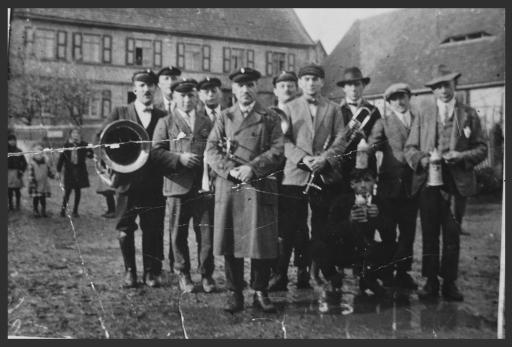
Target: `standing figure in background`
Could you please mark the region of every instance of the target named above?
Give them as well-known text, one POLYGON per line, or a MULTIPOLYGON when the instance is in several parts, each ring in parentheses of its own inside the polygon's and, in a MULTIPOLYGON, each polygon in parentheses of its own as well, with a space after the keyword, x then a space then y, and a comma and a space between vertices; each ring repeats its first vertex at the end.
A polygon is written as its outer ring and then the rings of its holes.
POLYGON ((50 163, 50 160, 42 153, 43 149, 43 144, 37 143, 33 145, 32 149, 35 153, 31 155, 31 158, 29 162, 29 183, 28 188, 29 192, 29 196, 33 198, 33 214, 35 218, 44 217, 48 217, 46 210, 46 197, 51 197, 51 191, 49 178, 54 178, 55 175, 50 163), (39 211, 39 204, 41 208, 39 211))
MULTIPOLYGON (((15 209, 20 211, 20 201, 21 195, 20 190, 24 185, 23 179, 23 175, 26 170, 27 166, 27 162, 24 155, 21 154, 19 155, 8 156, 8 188, 9 210, 11 211, 15 209), (14 208, 13 201, 13 194, 15 197, 15 206, 14 208)), ((8 137, 8 154, 21 153, 22 151, 17 146, 17 140, 15 135, 11 134, 8 137)))
POLYGON ((391 257, 387 262, 392 265, 383 268, 379 276, 383 281, 385 286, 395 285, 400 288, 414 290, 418 286, 408 272, 411 268, 413 257, 413 248, 418 208, 417 198, 411 196, 412 170, 406 162, 404 154, 404 147, 409 135, 412 122, 416 116, 410 110, 411 89, 406 83, 396 83, 389 86, 384 93, 385 101, 389 103, 388 113, 376 121, 368 140, 372 152, 382 151, 382 163, 378 171, 378 194, 382 202, 381 213, 384 223, 379 231, 385 247, 389 249, 391 257), (397 226, 399 230, 398 242, 396 241, 397 235, 397 226))
POLYGON ((67 206, 71 192, 74 191, 74 203, 72 217, 79 217, 78 211, 81 195, 81 189, 89 186, 89 182, 88 173, 86 165, 86 158, 93 158, 94 154, 91 148, 85 148, 89 144, 82 140, 81 134, 79 128, 74 128, 70 130, 68 138, 63 147, 67 149, 60 154, 57 164, 57 176, 60 180, 60 173, 64 168, 63 179, 64 193, 60 215, 65 218, 67 206))
POLYGON ((161 93, 161 101, 154 103, 155 108, 159 109, 166 112, 168 115, 174 109, 176 105, 172 97, 172 90, 171 85, 176 82, 178 78, 181 74, 181 70, 173 66, 168 66, 170 67, 165 67, 160 70, 157 75, 158 83, 158 87, 161 93))
POLYGON ((476 179, 473 167, 484 160, 487 154, 487 144, 483 137, 479 117, 474 109, 455 100, 455 85, 460 73, 452 72, 444 65, 437 65, 432 79, 425 85, 431 88, 438 101, 435 109, 426 110, 415 118, 405 148, 405 156, 414 173, 412 183, 412 194, 418 194, 423 244, 422 275, 427 278, 426 284, 418 293, 420 298, 438 297, 440 284, 437 276, 443 277, 442 294, 448 300, 463 301, 463 296, 456 285, 458 271, 460 244, 460 223, 452 212, 453 200, 462 197, 466 197, 476 193, 476 179), (441 259, 439 254, 441 229, 443 244, 441 259), (439 160, 434 160, 438 153, 440 153, 439 160))

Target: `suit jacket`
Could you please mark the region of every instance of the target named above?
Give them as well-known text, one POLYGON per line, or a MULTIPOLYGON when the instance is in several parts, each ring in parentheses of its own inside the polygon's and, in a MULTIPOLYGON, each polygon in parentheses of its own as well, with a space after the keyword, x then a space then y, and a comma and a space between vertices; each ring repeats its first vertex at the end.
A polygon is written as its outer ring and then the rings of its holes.
POLYGON ((187 152, 197 154, 201 159, 201 165, 194 168, 186 168, 179 164, 179 169, 164 173, 164 179, 163 194, 166 196, 177 196, 187 194, 193 189, 198 189, 201 184, 203 169, 203 157, 206 147, 208 137, 212 128, 212 123, 208 116, 196 108, 196 115, 195 119, 194 130, 192 131, 176 107, 170 114, 159 120, 153 136, 153 140, 155 144, 152 151, 156 161, 169 161, 179 160, 179 154, 187 152), (180 134, 184 134, 186 136, 178 140, 180 134))
MULTIPOLYGON (((404 148, 411 129, 406 127, 394 112, 390 112, 383 117, 377 120, 371 131, 368 141, 371 149, 370 154, 380 150, 383 155, 382 161, 379 172, 379 179, 378 190, 380 198, 393 198, 410 196, 411 185, 412 181, 412 170, 405 159, 404 152, 404 148)), ((415 114, 411 111, 411 125, 415 118, 415 114)))
MULTIPOLYGON (((476 178, 473 167, 484 160, 487 154, 487 145, 482 133, 479 116, 473 108, 456 101, 454 111, 454 122, 450 140, 450 150, 454 150, 462 152, 463 160, 453 165, 444 165, 443 170, 452 177, 458 192, 463 196, 469 196, 476 193, 476 178), (464 128, 469 130, 469 136, 466 136, 464 128)), ((420 163, 422 158, 428 156, 431 151, 436 147, 436 139, 438 112, 437 107, 436 108, 420 114, 415 118, 411 128, 411 132, 407 141, 405 149, 405 157, 408 163, 414 172, 412 184, 412 194, 416 194, 426 182, 428 169, 423 169, 420 163)))
MULTIPOLYGON (((113 179, 113 186, 118 193, 127 193, 131 191, 140 190, 160 193, 162 185, 162 178, 159 172, 159 168, 156 164, 150 152, 148 160, 144 166, 137 171, 127 174, 115 173, 113 179)), ((118 120, 130 120, 142 126, 142 123, 139 118, 134 104, 132 103, 126 106, 116 107, 107 118, 102 125, 97 135, 98 137, 106 126, 111 123, 118 120)), ((163 111, 153 108, 152 115, 150 123, 146 129, 150 139, 152 138, 154 130, 159 119, 166 115, 163 111)), ((177 158, 173 162, 167 162, 168 166, 176 167, 177 163, 177 158)))
POLYGON ((288 117, 290 122, 290 126, 288 131, 285 135, 285 154, 286 160, 283 178, 283 185, 294 185, 301 186, 306 185, 309 176, 309 172, 299 168, 297 164, 301 162, 306 155, 315 156, 323 156, 334 170, 339 169, 339 157, 342 151, 341 146, 344 125, 342 120, 339 106, 323 97, 318 97, 317 113, 313 121, 308 104, 304 97, 299 97, 285 104, 283 108, 288 117), (331 145, 326 149, 324 146, 331 145))
POLYGON ((269 259, 277 257, 277 180, 270 175, 280 168, 283 161, 283 138, 279 117, 273 112, 257 103, 244 120, 238 103, 224 111, 215 123, 208 139, 207 150, 207 161, 218 175, 215 182, 214 252, 217 256, 231 254, 237 257, 246 257, 262 259, 269 259), (234 183, 228 180, 229 170, 241 165, 229 158, 216 144, 225 137, 240 143, 233 153, 239 157, 243 158, 252 169, 254 174, 252 180, 240 190, 233 190, 234 183))
MULTIPOLYGON (((166 108, 165 104, 163 100, 157 101, 159 102, 154 103, 154 108, 156 108, 160 110, 165 112, 167 114, 169 113, 167 108, 166 108)), ((175 110, 176 106, 177 105, 173 102, 171 102, 171 112, 175 110)))

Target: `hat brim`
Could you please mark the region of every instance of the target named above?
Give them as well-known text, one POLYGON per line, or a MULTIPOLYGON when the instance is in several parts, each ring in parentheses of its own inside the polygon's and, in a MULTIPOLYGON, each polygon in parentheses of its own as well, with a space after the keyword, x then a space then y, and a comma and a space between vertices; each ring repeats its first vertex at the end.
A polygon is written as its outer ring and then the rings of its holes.
POLYGON ((406 94, 410 97, 412 95, 411 91, 410 91, 406 89, 401 89, 392 92, 386 95, 385 96, 385 100, 388 101, 393 95, 398 94, 406 94))
POLYGON ((454 80, 460 77, 461 75, 461 73, 451 73, 446 75, 435 78, 426 83, 425 84, 426 87, 431 87, 442 82, 444 82, 454 80))
POLYGON ((351 82, 362 81, 365 85, 369 84, 369 83, 371 79, 368 77, 364 77, 362 78, 361 78, 345 80, 338 81, 336 84, 337 86, 342 87, 346 84, 351 82))
POLYGON ((203 83, 197 86, 198 91, 199 90, 210 89, 216 87, 221 87, 221 85, 217 83, 212 82, 210 83, 203 83))

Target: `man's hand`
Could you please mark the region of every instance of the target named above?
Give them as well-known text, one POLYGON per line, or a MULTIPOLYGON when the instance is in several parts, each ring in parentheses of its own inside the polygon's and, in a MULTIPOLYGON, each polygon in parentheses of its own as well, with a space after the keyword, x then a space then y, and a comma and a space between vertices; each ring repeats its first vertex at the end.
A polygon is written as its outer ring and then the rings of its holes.
POLYGON ((252 168, 250 166, 246 165, 243 165, 236 168, 238 172, 238 179, 245 183, 246 183, 252 178, 253 174, 252 168))
POLYGON ((362 205, 354 205, 351 210, 350 219, 352 222, 356 222, 361 223, 368 222, 366 206, 362 205))
POLYGON ((302 161, 309 169, 309 170, 313 171, 312 167, 313 165, 314 160, 315 160, 313 156, 306 155, 302 160, 302 161))
POLYGON ((370 204, 368 207, 367 212, 368 210, 368 216, 371 218, 376 218, 378 216, 379 212, 379 211, 378 207, 374 204, 370 204))
POLYGON ((55 177, 55 178, 57 181, 61 181, 61 176, 60 172, 56 172, 55 177))
POLYGON ((423 157, 421 160, 420 165, 421 163, 422 168, 426 169, 428 167, 429 163, 429 157, 423 157))
POLYGON ((186 152, 188 153, 181 153, 179 159, 180 163, 184 166, 188 168, 192 168, 200 165, 200 160, 198 156, 198 155, 192 153, 186 152))
POLYGON ((327 162, 325 158, 321 156, 315 156, 314 158, 313 156, 312 167, 312 171, 318 171, 324 168, 327 162))
POLYGON ((443 155, 443 159, 444 159, 446 163, 451 164, 455 164, 459 162, 463 159, 463 156, 461 152, 457 151, 449 151, 447 154, 443 155))

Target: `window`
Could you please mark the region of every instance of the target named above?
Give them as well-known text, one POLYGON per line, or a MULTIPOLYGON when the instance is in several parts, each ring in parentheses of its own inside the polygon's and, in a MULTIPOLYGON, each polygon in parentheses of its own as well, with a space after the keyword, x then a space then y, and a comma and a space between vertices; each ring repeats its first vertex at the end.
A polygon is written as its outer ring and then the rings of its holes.
POLYGON ((57 36, 57 59, 62 60, 66 60, 67 52, 67 32, 63 31, 58 31, 57 36))
POLYGON ((228 47, 224 47, 223 50, 223 71, 224 73, 228 73, 231 72, 231 49, 228 47))
POLYGON ((232 70, 235 70, 239 68, 244 67, 244 49, 232 48, 231 51, 231 66, 232 70))
POLYGON ((468 34, 458 35, 451 36, 442 41, 441 44, 445 44, 458 42, 471 41, 479 39, 489 38, 493 36, 488 33, 483 31, 479 32, 471 33, 468 34))
POLYGON ((286 65, 285 58, 286 57, 285 53, 273 52, 271 52, 267 51, 266 58, 266 72, 267 76, 273 76, 277 75, 282 71, 286 69, 286 65))
POLYGON ((85 112, 84 116, 88 118, 98 118, 100 114, 100 106, 101 108, 100 101, 100 93, 96 92, 92 94, 92 95, 86 103, 85 108, 85 112))
POLYGON ((51 30, 41 29, 36 30, 36 40, 35 38, 37 56, 42 59, 56 59, 56 35, 55 31, 51 30))
POLYGON ((254 50, 247 50, 247 67, 254 68, 254 50))
POLYGON ((103 117, 107 117, 111 112, 111 91, 109 90, 103 90, 102 93, 102 107, 101 116, 103 117))
POLYGON ((82 37, 82 60, 85 62, 97 63, 101 63, 101 35, 83 34, 82 37))
POLYGON ((111 36, 106 35, 104 36, 103 37, 103 63, 109 64, 112 63, 112 40, 111 36))
POLYGON ((185 70, 194 71, 201 71, 202 69, 202 57, 201 46, 197 44, 186 44, 185 47, 185 70))
POLYGON ((154 51, 153 64, 155 67, 159 67, 162 66, 162 42, 158 40, 156 41, 154 41, 154 51))
POLYGON ((131 38, 127 38, 126 49, 126 65, 132 65, 151 66, 154 62, 153 49, 153 45, 151 40, 136 39, 131 38))
POLYGON ((177 61, 176 63, 178 68, 184 69, 185 67, 185 54, 184 56, 185 47, 184 43, 178 43, 177 46, 177 61))
POLYGON ((288 70, 293 71, 295 70, 295 54, 291 53, 289 53, 288 56, 288 70))
POLYGON ((81 61, 82 59, 82 34, 80 33, 74 33, 73 36, 73 59, 77 61, 81 61))
POLYGON ((210 46, 206 45, 204 45, 203 48, 203 65, 202 67, 203 71, 210 71, 211 51, 211 50, 210 46))

